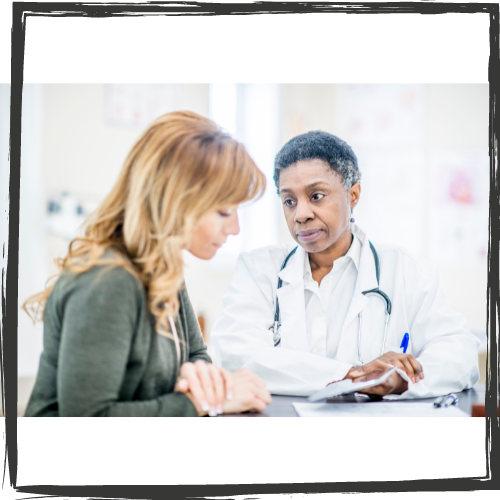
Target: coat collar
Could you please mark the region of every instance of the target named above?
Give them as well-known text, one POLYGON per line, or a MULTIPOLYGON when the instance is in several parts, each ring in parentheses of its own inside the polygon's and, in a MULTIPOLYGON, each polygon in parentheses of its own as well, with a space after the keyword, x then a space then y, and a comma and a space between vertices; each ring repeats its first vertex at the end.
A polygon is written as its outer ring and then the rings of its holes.
MULTIPOLYGON (((308 254, 300 245, 285 268, 279 272, 278 276, 282 279, 284 286, 277 290, 277 296, 279 300, 283 333, 282 338, 282 347, 306 352, 310 352, 306 331, 305 303, 304 292, 304 261, 308 254)), ((357 315, 370 300, 361 293, 364 291, 376 288, 377 284, 374 258, 365 233, 353 224, 352 231, 359 240, 362 247, 357 249, 358 254, 355 258, 359 256, 358 271, 355 288, 344 324, 343 330, 357 315)), ((348 347, 346 343, 348 339, 342 334, 339 345, 339 354, 348 347)))
POLYGON ((286 267, 278 273, 278 277, 281 278, 284 283, 295 284, 303 282, 304 272, 304 262, 307 254, 303 248, 299 244, 295 254, 291 258, 286 267))
POLYGON ((359 239, 361 243, 361 247, 359 259, 358 274, 354 293, 360 293, 364 291, 370 290, 378 287, 376 275, 375 259, 369 244, 369 241, 365 233, 357 226, 353 224, 352 227, 352 231, 359 239))
MULTIPOLYGON (((360 259, 357 277, 352 299, 343 326, 343 331, 368 303, 370 299, 361 293, 378 287, 376 276, 376 269, 374 256, 370 246, 369 241, 365 233, 358 227, 353 225, 352 229, 355 235, 360 239, 362 246, 361 245, 360 259)), ((338 353, 344 347, 342 344, 343 338, 341 338, 338 353)))
MULTIPOLYGON (((353 233, 359 240, 361 248, 358 247, 358 242, 353 243, 348 253, 352 253, 351 257, 358 271, 358 277, 356 283, 355 293, 360 293, 363 291, 370 290, 377 287, 375 264, 374 258, 366 234, 356 225, 352 223, 351 228, 353 233)), ((278 273, 278 277, 281 278, 284 283, 295 284, 304 282, 305 259, 308 257, 307 252, 299 245, 295 253, 291 258, 286 267, 278 273)))

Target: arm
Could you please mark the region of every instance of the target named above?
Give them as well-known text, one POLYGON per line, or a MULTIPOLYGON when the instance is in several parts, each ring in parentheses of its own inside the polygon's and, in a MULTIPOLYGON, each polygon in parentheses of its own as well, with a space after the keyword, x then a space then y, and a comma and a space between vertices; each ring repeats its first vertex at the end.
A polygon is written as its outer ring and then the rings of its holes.
POLYGON ((186 337, 188 338, 189 346, 189 351, 188 358, 190 362, 194 362, 198 360, 202 360, 211 363, 212 361, 207 352, 207 348, 204 342, 198 321, 188 295, 187 290, 182 290, 179 295, 181 303, 182 313, 185 319, 186 330, 186 337))
POLYGON ((255 252, 240 255, 227 293, 224 298, 224 308, 211 332, 217 360, 220 365, 231 371, 244 367, 253 371, 266 382, 268 390, 273 394, 294 395, 307 395, 322 388, 329 382, 342 379, 352 365, 309 353, 273 346, 272 332, 268 329, 273 324, 277 276, 280 269, 276 266, 272 267, 271 258, 268 248, 255 252), (266 266, 261 265, 259 260, 264 261, 266 266))
POLYGON ((471 387, 479 380, 478 361, 478 349, 479 341, 476 336, 471 333, 463 316, 453 311, 442 289, 438 271, 433 269, 420 269, 416 270, 415 285, 407 288, 412 291, 412 296, 408 302, 408 319, 410 330, 413 354, 423 367, 425 378, 416 384, 409 384, 408 390, 400 398, 417 398, 432 397, 453 392, 457 392, 471 387))
POLYGON ((95 272, 77 276, 75 285, 65 299, 57 378, 57 387, 60 416, 196 416, 196 409, 188 398, 183 394, 175 393, 165 394, 155 399, 146 401, 119 401, 120 392, 136 330, 137 312, 140 306, 140 284, 126 271, 119 268, 105 271, 97 281, 95 272))

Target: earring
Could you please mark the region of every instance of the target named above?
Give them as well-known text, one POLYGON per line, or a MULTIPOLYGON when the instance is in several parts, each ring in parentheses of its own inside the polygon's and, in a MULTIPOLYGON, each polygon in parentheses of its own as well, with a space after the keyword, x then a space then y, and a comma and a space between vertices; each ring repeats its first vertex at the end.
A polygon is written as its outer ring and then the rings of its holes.
POLYGON ((351 211, 351 215, 350 222, 353 223, 355 222, 355 220, 352 213, 352 209, 351 211))

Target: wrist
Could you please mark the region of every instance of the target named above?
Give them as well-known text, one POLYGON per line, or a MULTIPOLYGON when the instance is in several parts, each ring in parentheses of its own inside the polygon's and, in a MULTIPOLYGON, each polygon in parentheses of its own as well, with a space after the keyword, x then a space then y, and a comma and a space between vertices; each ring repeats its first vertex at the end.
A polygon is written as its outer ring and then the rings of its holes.
POLYGON ((199 416, 206 416, 207 414, 207 412, 202 410, 200 406, 196 400, 190 392, 188 391, 189 392, 185 392, 184 394, 191 402, 195 408, 198 415, 199 416))
POLYGON ((408 390, 408 382, 405 380, 398 373, 397 375, 399 379, 399 383, 392 392, 392 394, 402 394, 408 390))
POLYGON ((223 407, 223 412, 224 414, 229 413, 237 413, 238 411, 237 405, 235 404, 234 400, 227 400, 227 398, 224 402, 223 407))

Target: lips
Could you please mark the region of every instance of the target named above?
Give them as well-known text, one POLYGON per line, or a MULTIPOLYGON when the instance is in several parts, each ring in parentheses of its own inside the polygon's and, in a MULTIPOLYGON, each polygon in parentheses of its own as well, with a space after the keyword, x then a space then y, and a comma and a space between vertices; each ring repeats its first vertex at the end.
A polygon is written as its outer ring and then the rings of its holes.
POLYGON ((310 230, 305 230, 297 232, 297 237, 301 240, 307 242, 309 242, 314 240, 324 231, 321 229, 308 229, 310 230))

